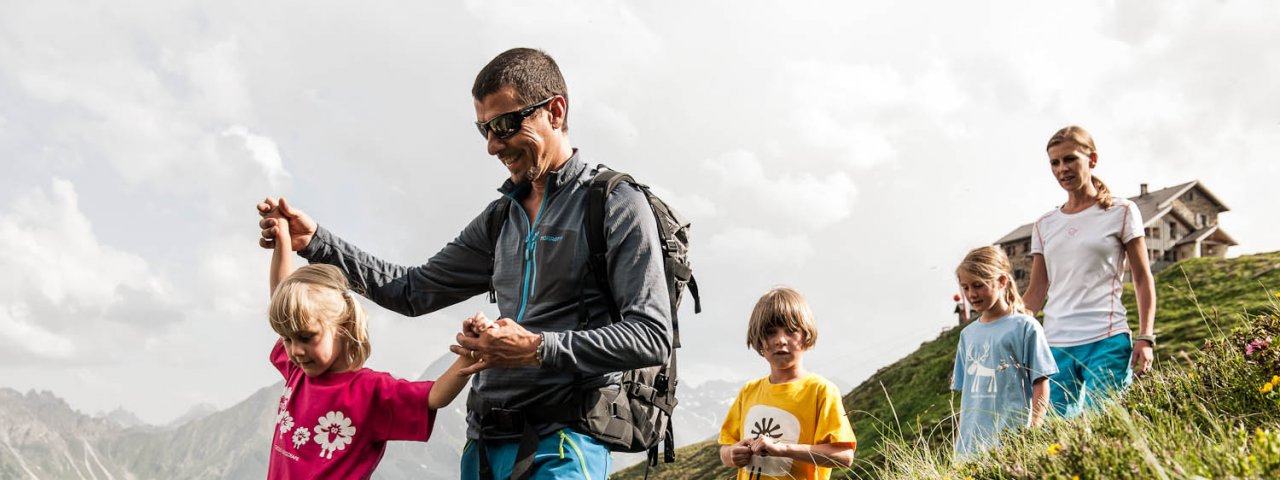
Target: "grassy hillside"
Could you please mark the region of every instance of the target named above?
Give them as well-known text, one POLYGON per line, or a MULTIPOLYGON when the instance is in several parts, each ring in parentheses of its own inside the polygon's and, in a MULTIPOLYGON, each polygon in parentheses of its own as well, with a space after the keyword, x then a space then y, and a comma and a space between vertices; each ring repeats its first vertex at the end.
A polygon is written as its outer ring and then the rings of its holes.
MULTIPOLYGON (((877 372, 845 396, 845 405, 859 441, 857 464, 842 474, 855 478, 875 478, 883 475, 884 454, 882 448, 886 436, 907 444, 918 442, 941 449, 951 437, 952 396, 949 390, 949 378, 960 328, 944 331, 937 339, 922 344, 919 350, 877 372)), ((1157 275, 1157 330, 1161 343, 1157 351, 1157 369, 1164 369, 1186 361, 1213 334, 1222 334, 1243 323, 1246 312, 1261 313, 1274 304, 1274 292, 1280 291, 1280 251, 1228 259, 1193 259, 1171 267, 1157 275)), ((730 478, 734 471, 720 466, 713 441, 680 448, 677 463, 660 466, 650 474, 650 478, 730 478)), ((613 478, 626 479, 643 477, 643 466, 618 472, 613 478)), ((1128 309, 1134 311, 1132 291, 1126 295, 1128 309)), ((1137 318, 1130 318, 1135 328, 1137 318)))
POLYGON ((875 474, 886 479, 953 478, 999 478, 1006 479, 1077 478, 1136 479, 1173 478, 1280 478, 1280 385, 1280 322, 1280 311, 1274 309, 1266 315, 1243 315, 1245 321, 1224 336, 1216 336, 1184 363, 1171 363, 1136 384, 1116 402, 1109 403, 1101 410, 1068 420, 1051 417, 1042 428, 1004 433, 1001 447, 967 463, 954 465, 948 448, 891 439, 885 443, 886 463, 875 474))

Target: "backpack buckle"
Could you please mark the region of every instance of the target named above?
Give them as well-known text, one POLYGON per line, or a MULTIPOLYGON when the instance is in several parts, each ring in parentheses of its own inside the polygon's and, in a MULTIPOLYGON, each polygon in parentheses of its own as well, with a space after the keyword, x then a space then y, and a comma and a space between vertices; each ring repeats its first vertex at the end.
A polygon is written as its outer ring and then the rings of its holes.
POLYGON ((482 426, 491 428, 499 432, 517 433, 523 431, 525 424, 525 419, 524 412, 519 410, 500 408, 491 408, 481 419, 482 426))

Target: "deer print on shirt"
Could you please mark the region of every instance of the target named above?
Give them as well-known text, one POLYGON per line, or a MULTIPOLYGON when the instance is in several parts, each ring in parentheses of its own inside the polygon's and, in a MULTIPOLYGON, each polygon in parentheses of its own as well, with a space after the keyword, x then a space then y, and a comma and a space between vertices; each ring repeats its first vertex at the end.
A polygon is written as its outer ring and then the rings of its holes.
POLYGON ((983 345, 980 355, 975 355, 975 349, 973 345, 967 346, 966 357, 968 366, 966 372, 973 377, 970 390, 972 392, 978 392, 980 379, 986 377, 988 385, 986 393, 996 393, 997 389, 995 378, 995 370, 983 364, 990 358, 991 345, 988 343, 983 345))

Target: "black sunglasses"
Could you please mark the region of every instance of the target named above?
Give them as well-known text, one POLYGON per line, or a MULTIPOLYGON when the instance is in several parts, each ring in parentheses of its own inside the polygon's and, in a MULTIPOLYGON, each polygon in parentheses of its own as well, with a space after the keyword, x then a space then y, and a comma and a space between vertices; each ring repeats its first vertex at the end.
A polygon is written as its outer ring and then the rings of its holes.
POLYGON ((505 139, 511 137, 520 130, 523 120, 531 115, 539 108, 544 106, 556 97, 552 96, 542 101, 527 106, 517 111, 510 112, 499 115, 486 122, 474 122, 480 133, 487 141, 490 131, 500 139, 505 139))

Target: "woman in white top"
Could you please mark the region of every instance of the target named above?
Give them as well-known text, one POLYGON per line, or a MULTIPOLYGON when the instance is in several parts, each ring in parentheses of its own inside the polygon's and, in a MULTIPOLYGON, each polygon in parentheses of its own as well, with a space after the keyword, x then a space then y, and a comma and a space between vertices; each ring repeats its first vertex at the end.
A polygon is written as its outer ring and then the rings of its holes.
POLYGON ((1093 139, 1082 127, 1068 126, 1053 134, 1047 145, 1050 168, 1060 187, 1068 193, 1067 202, 1036 220, 1032 233, 1033 264, 1030 283, 1023 296, 1030 311, 1044 311, 1044 329, 1060 373, 1051 377, 1051 403, 1062 416, 1075 416, 1112 392, 1130 386, 1134 374, 1141 376, 1151 368, 1154 347, 1155 291, 1146 251, 1141 215, 1135 203, 1112 196, 1106 185, 1092 173, 1099 159, 1093 139), (1131 341, 1131 331, 1121 297, 1126 262, 1132 275, 1138 310, 1139 334, 1131 341))

